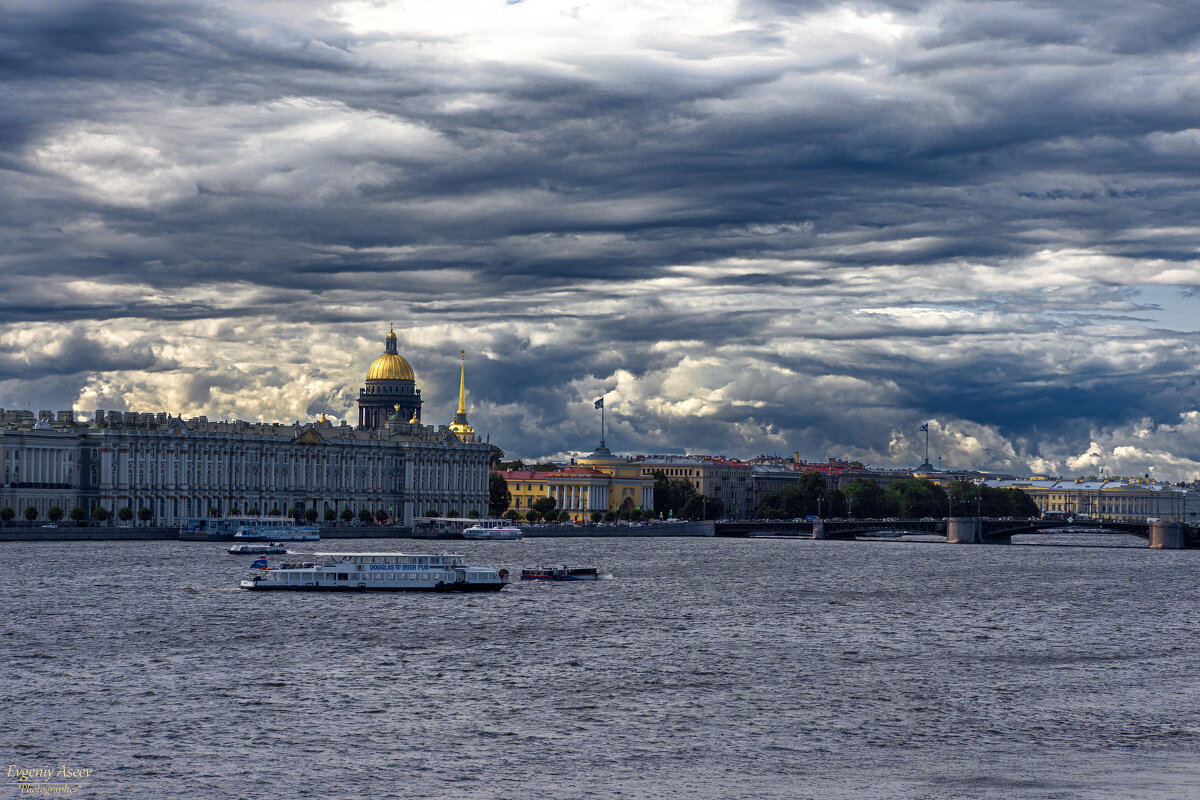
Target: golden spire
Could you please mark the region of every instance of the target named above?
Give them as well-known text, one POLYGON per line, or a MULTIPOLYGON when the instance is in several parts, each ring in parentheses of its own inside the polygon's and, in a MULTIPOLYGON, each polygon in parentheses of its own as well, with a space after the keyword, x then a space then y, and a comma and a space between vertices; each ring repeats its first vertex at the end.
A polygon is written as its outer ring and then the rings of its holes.
POLYGON ((465 416, 466 412, 465 397, 465 350, 460 350, 460 353, 462 361, 460 369, 460 383, 459 402, 457 414, 465 416))
POLYGON ((460 386, 458 410, 448 428, 463 442, 478 441, 474 429, 469 423, 467 419, 465 396, 465 350, 459 350, 462 361, 460 372, 460 386))
POLYGON ((409 424, 419 424, 420 420, 417 417, 416 411, 414 411, 412 417, 409 421, 409 424))

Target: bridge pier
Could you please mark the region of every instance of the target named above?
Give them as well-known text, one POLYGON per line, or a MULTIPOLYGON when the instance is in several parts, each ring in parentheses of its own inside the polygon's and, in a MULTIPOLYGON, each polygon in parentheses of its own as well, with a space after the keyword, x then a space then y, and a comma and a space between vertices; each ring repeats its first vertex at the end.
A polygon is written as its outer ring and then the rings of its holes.
POLYGON ((824 539, 826 538, 825 534, 824 519, 818 519, 813 521, 813 526, 812 539, 824 539))
POLYGON ((1184 526, 1178 522, 1166 522, 1154 520, 1149 522, 1148 526, 1149 540, 1149 547, 1153 549, 1182 549, 1186 547, 1184 526))
POLYGON ((956 544, 982 544, 983 540, 981 519, 977 517, 950 517, 946 519, 947 527, 947 543, 956 544))

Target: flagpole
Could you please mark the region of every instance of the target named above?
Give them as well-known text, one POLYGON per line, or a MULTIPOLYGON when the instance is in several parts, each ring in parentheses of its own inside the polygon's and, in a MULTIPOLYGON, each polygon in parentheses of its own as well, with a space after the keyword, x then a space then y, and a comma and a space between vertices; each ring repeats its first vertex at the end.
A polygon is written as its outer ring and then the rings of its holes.
POLYGON ((602 427, 601 448, 603 449, 605 446, 605 407, 603 403, 601 404, 602 418, 602 427))

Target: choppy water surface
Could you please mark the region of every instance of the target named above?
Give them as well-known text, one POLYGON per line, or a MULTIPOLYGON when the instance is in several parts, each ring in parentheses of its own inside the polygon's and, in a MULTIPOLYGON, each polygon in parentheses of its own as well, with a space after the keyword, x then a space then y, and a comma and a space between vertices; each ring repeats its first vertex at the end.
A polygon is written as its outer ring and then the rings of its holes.
MULTIPOLYGON (((1200 553, 1069 547, 970 546, 793 540, 537 539, 514 542, 451 542, 474 563, 517 569, 542 563, 603 566, 615 579, 587 584, 519 583, 490 595, 255 593, 233 590, 251 559, 228 555, 220 543, 4 543, 2 636, 4 708, 0 739, 5 765, 75 764, 96 770, 81 797, 755 798, 1171 798, 1200 796, 1197 575, 1200 553)), ((421 549, 420 543, 330 541, 327 550, 421 549)))

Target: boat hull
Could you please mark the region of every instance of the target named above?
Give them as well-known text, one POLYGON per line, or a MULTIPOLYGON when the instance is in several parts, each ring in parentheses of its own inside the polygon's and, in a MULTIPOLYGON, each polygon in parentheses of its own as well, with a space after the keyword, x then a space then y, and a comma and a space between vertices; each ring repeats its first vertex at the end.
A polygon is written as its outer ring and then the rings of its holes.
POLYGON ((241 588, 254 591, 330 591, 353 592, 381 592, 456 593, 501 591, 506 584, 505 582, 460 584, 438 584, 427 587, 404 587, 341 585, 262 585, 268 582, 241 581, 241 588))

